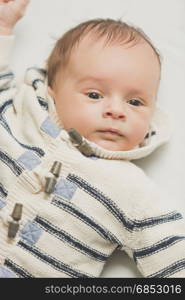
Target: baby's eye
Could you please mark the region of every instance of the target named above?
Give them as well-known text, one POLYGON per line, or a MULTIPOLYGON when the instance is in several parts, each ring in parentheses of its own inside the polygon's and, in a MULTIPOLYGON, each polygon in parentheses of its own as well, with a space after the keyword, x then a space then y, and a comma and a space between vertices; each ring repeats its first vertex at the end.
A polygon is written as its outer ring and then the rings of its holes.
POLYGON ((136 99, 132 99, 130 100, 129 101, 129 102, 131 105, 138 106, 142 105, 142 102, 140 100, 136 99))
POLYGON ((94 92, 89 92, 91 93, 87 93, 87 96, 92 99, 99 99, 103 97, 98 93, 94 92))

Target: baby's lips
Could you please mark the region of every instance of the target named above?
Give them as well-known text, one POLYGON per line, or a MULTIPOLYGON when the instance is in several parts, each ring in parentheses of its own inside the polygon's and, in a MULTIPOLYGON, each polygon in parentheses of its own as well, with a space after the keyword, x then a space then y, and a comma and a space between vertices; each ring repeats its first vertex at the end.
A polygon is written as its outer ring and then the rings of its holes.
POLYGON ((109 134, 107 133, 119 136, 123 136, 123 134, 121 133, 122 132, 117 129, 111 128, 105 128, 107 129, 102 129, 97 131, 107 134, 105 133, 109 134))

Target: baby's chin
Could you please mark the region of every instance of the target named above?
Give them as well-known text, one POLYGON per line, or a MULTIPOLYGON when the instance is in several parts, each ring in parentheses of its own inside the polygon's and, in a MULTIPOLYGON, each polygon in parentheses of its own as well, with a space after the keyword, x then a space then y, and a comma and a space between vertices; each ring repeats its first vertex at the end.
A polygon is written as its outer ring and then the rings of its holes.
POLYGON ((132 147, 128 145, 120 145, 118 142, 109 140, 94 140, 88 139, 91 141, 96 144, 102 148, 106 150, 113 151, 127 151, 132 149, 135 148, 135 147, 136 146, 132 147))

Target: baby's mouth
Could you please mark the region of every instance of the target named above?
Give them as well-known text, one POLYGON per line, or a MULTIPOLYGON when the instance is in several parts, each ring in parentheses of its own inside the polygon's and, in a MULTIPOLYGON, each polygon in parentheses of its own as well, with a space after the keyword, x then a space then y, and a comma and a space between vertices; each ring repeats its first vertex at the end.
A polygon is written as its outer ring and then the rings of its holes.
POLYGON ((111 129, 107 128, 109 129, 98 130, 98 132, 100 132, 106 135, 115 136, 123 136, 119 130, 110 128, 111 129))

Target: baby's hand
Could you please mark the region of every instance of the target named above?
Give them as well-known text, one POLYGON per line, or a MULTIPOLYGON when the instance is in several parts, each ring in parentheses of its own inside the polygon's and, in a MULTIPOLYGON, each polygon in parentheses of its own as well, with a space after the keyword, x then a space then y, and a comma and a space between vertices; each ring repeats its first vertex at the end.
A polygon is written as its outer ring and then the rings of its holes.
POLYGON ((13 28, 17 22, 17 21, 23 17, 27 6, 29 2, 29 0, 0 0, 0 34, 9 34, 11 33, 13 28))

